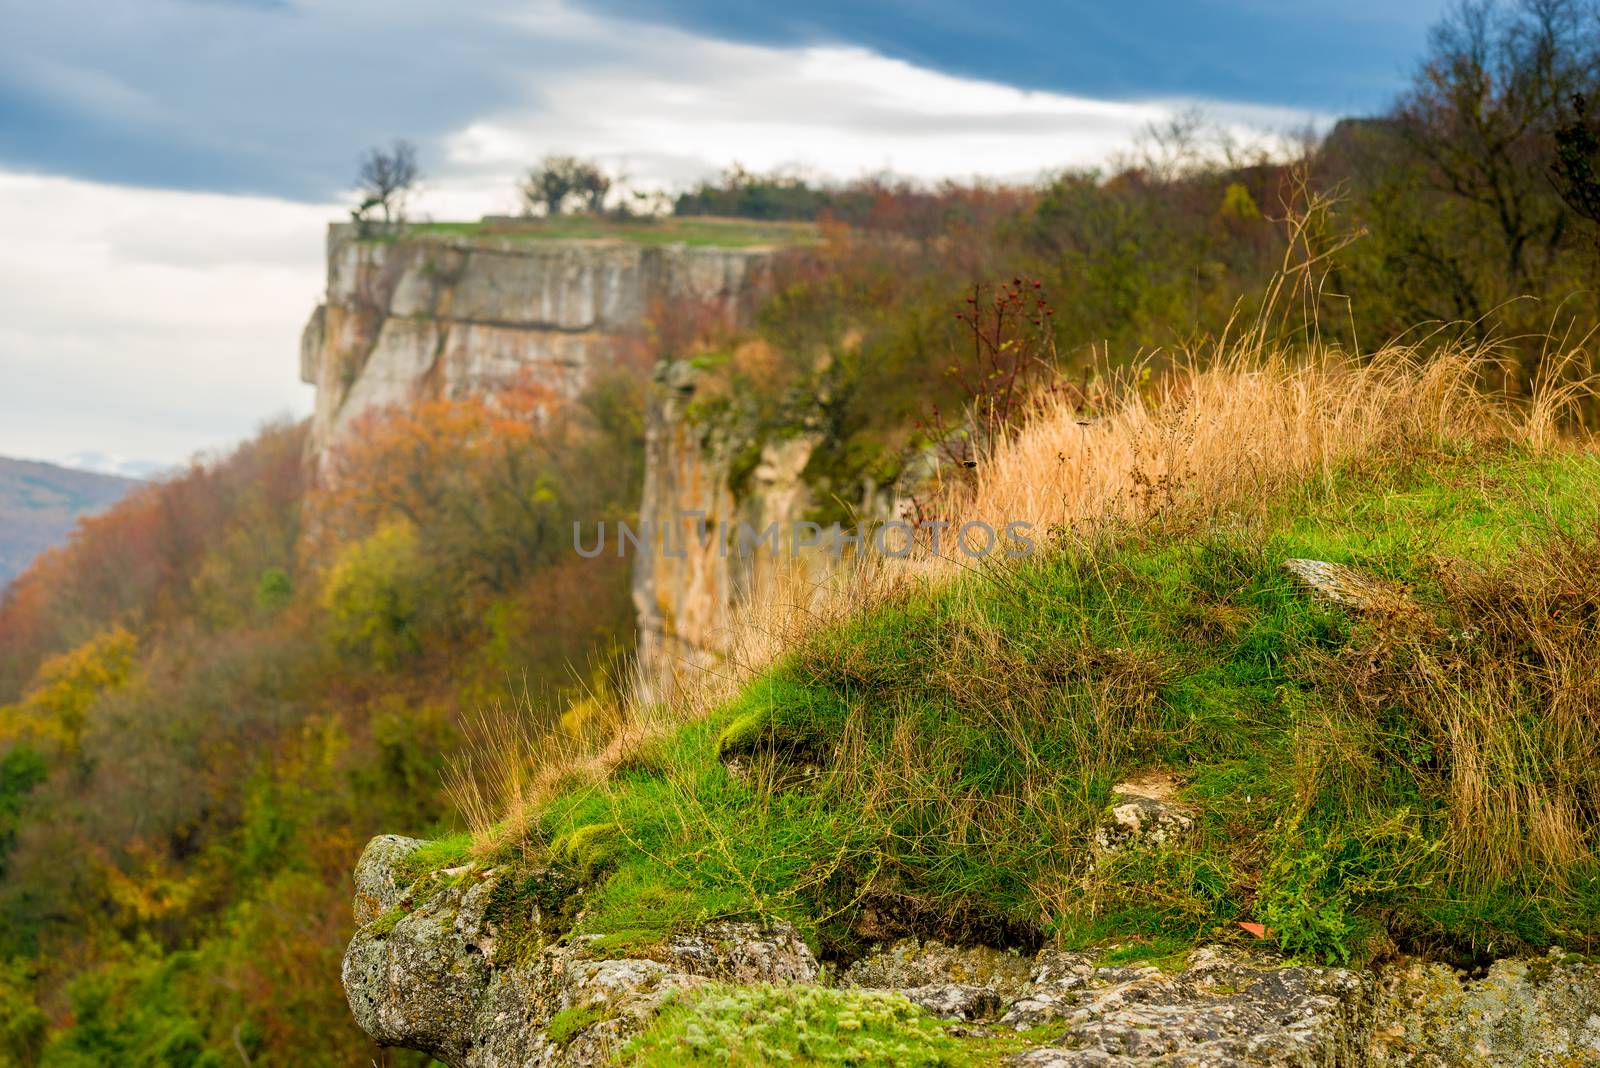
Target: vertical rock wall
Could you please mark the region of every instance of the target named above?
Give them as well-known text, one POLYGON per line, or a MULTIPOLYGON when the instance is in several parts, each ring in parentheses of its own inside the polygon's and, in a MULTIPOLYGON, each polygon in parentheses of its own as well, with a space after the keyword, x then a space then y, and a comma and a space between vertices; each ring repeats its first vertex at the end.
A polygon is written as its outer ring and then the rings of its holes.
POLYGON ((319 467, 368 411, 434 397, 466 396, 525 374, 562 396, 575 397, 594 373, 621 357, 624 339, 641 331, 655 302, 691 301, 736 318, 760 289, 775 250, 643 245, 621 240, 548 239, 524 233, 443 233, 416 231, 392 238, 360 239, 351 224, 335 224, 329 229, 327 299, 311 316, 302 337, 301 375, 318 389, 309 446, 319 467))
MULTIPOLYGON (((635 555, 633 593, 639 626, 639 656, 644 684, 658 695, 685 672, 710 665, 728 651, 733 615, 753 590, 773 578, 776 569, 797 556, 793 532, 814 504, 802 474, 819 439, 803 429, 761 443, 756 465, 734 484, 736 459, 752 447, 737 425, 701 424, 691 417, 696 372, 682 362, 661 366, 648 413, 645 480, 638 526, 647 543, 635 555), (756 545, 753 538, 771 527, 777 532, 772 542, 756 545), (752 532, 752 541, 740 541, 741 530, 752 532)), ((801 557, 813 571, 826 567, 827 553, 808 549, 801 557)))

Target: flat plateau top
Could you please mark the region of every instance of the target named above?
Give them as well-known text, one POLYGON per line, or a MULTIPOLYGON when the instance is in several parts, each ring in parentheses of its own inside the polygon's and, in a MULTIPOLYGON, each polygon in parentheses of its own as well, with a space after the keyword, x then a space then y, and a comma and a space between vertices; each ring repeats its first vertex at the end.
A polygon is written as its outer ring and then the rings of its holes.
POLYGON ((491 217, 478 222, 434 222, 406 223, 402 229, 375 234, 367 240, 384 241, 407 238, 522 240, 608 240, 647 245, 682 244, 692 246, 738 248, 805 244, 817 239, 817 226, 809 222, 769 221, 696 216, 623 219, 619 220, 584 216, 561 216, 554 219, 491 217))

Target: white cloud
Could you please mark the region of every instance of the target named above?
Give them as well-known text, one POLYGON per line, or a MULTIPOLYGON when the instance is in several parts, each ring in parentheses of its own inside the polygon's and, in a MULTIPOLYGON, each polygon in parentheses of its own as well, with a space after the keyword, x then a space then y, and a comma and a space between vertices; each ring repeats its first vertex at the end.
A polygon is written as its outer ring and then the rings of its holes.
POLYGON ((227 446, 276 414, 308 412, 311 392, 297 382, 298 331, 322 289, 324 227, 338 209, 265 199, 127 189, 65 179, 0 173, 0 365, 0 454, 55 460, 91 449, 163 463, 180 461, 195 451, 227 446))
POLYGON ((660 26, 631 34, 614 22, 557 5, 511 21, 518 31, 537 30, 542 53, 576 57, 557 66, 532 69, 522 75, 524 103, 488 112, 445 140, 446 163, 420 209, 442 217, 455 213, 505 211, 515 207, 510 178, 551 150, 598 157, 642 187, 681 188, 736 160, 755 171, 790 166, 843 179, 881 171, 927 180, 976 176, 1025 181, 1064 167, 1096 164, 1126 148, 1140 131, 1198 105, 1212 118, 1240 137, 1328 122, 1329 117, 1288 109, 1179 100, 1116 102, 1035 91, 938 72, 852 46, 781 48, 708 39, 660 26))
MULTIPOLYGON (((734 159, 758 171, 793 164, 842 178, 882 170, 923 179, 984 176, 1031 179, 1041 171, 1103 159, 1146 125, 1172 114, 1169 105, 1107 102, 1011 87, 943 74, 853 47, 776 48, 704 39, 655 27, 649 35, 620 36, 611 60, 564 71, 558 79, 534 71, 526 75, 528 104, 484 116, 447 141, 448 161, 463 175, 521 168, 551 149, 594 155, 621 167, 644 185, 680 185, 702 177, 734 159)), ((585 42, 593 36, 592 21, 576 16, 545 33, 563 32, 585 42)))

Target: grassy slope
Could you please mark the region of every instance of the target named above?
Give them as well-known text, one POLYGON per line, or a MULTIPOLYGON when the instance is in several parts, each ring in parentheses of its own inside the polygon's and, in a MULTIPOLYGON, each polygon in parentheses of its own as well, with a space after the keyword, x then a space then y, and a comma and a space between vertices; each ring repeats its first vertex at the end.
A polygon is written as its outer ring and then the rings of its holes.
MULTIPOLYGON (((755 915, 791 919, 823 950, 848 957, 863 946, 863 907, 871 907, 874 938, 902 931, 1013 944, 1103 945, 1119 959, 1168 957, 1203 939, 1244 938, 1234 921, 1265 921, 1289 951, 1312 960, 1360 960, 1392 943, 1462 959, 1557 943, 1592 953, 1600 930, 1600 873, 1588 824, 1565 837, 1538 829, 1536 797, 1582 809, 1600 797, 1594 772, 1572 755, 1594 750, 1595 730, 1564 741, 1540 730, 1572 692, 1544 686, 1565 648, 1593 648, 1600 600, 1600 544, 1594 504, 1600 458, 1485 450, 1354 471, 1299 487, 1252 518, 1165 530, 1159 522, 1109 535, 1095 548, 1056 547, 1019 567, 901 596, 792 652, 727 706, 631 753, 603 783, 574 786, 545 807, 518 853, 565 862, 599 885, 581 924, 619 954, 711 918, 755 915), (1194 840, 1090 867, 1087 844, 1119 778, 1156 766, 1177 772, 1202 819, 1194 840), (1349 563, 1411 587, 1427 618, 1367 621, 1314 601, 1290 581, 1280 562, 1298 555, 1349 563), (1475 719, 1434 716, 1442 699, 1450 706, 1525 672, 1475 719), (753 752, 767 779, 743 785, 721 767, 717 750, 753 752), (785 769, 815 758, 825 771, 806 787, 782 789, 785 769), (1539 559, 1576 561, 1563 585, 1541 584, 1539 559), (1407 681, 1442 664, 1441 683, 1418 695, 1407 681), (1467 582, 1453 559, 1472 560, 1483 572, 1467 582), (1472 732, 1509 743, 1462 748, 1472 732)), ((670 1014, 641 1048, 652 1064, 692 1056, 690 1037, 765 1009, 730 1006, 725 991, 670 1014)), ((432 846, 426 863, 456 862, 469 847, 465 839, 432 846)), ((892 1049, 917 1026, 872 1015, 892 1049)), ((816 1011, 860 1017, 861 1007, 842 1003, 816 1011)))

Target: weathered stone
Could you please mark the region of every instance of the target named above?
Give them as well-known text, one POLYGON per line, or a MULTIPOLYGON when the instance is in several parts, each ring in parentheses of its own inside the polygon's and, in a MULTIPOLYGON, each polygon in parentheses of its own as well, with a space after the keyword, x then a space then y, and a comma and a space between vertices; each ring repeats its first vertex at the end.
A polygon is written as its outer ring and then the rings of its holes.
POLYGON ((1448 1065, 1452 1068, 1490 1068, 1494 1066, 1600 1065, 1600 965, 1566 957, 1555 949, 1545 958, 1494 961, 1484 976, 1472 979, 1443 964, 1412 961, 1387 970, 1379 981, 1370 1063, 1377 1066, 1419 1066, 1448 1065))
MULTIPOLYGON (((1029 960, 1014 952, 902 938, 853 963, 840 978, 844 985, 893 991, 970 1035, 997 1026, 1042 1033, 1042 1041, 1011 1059, 1018 1066, 1133 1068, 1146 1065, 1461 1068, 1600 1065, 1600 965, 1554 951, 1547 957, 1498 961, 1476 979, 1437 963, 1402 961, 1372 972, 1291 964, 1271 953, 1216 945, 1194 950, 1182 969, 1170 973, 1148 964, 1097 966, 1089 954, 1046 949, 1029 960)), ((370 843, 358 867, 357 912, 368 917, 347 950, 342 973, 355 1021, 381 1043, 422 1050, 457 1068, 594 1067, 610 1062, 632 1036, 651 1022, 669 995, 708 982, 809 984, 824 981, 817 962, 792 926, 725 922, 670 939, 646 958, 606 959, 593 937, 565 935, 553 924, 543 945, 529 947, 521 927, 517 960, 496 959, 501 940, 489 908, 502 873, 457 869, 402 886, 393 866, 422 843, 386 835, 370 843)), ((551 874, 535 897, 578 891, 551 874)), ((547 904, 551 914, 571 912, 571 902, 547 904)))
POLYGON ((1151 1064, 1202 1066, 1314 1066, 1356 1064, 1363 1047, 1362 1011, 1371 983, 1365 976, 1339 969, 1286 966, 1274 957, 1218 947, 1196 949, 1184 971, 1169 975, 1151 966, 1101 967, 1084 974, 1080 963, 1057 968, 1048 989, 1035 988, 1002 1019, 1018 1029, 1054 1021, 1064 1028, 1050 1044, 1015 1056, 1012 1064, 1034 1066, 1129 1066, 1151 1064))
POLYGON ((353 910, 356 924, 364 925, 396 905, 401 898, 402 888, 395 882, 395 867, 399 861, 425 843, 420 840, 394 835, 382 835, 372 839, 364 849, 354 871, 355 895, 353 910))
POLYGON ((720 922, 707 925, 693 934, 674 937, 663 947, 663 958, 679 971, 718 980, 742 983, 770 982, 815 983, 820 971, 816 957, 790 924, 767 926, 753 923, 720 922))
MULTIPOLYGON (((820 975, 815 956, 788 924, 719 923, 670 940, 656 952, 661 959, 607 959, 596 952, 592 937, 557 938, 557 927, 545 928, 551 937, 515 962, 496 959, 501 936, 489 913, 502 872, 459 870, 422 877, 414 887, 400 887, 393 864, 423 843, 386 835, 369 844, 358 867, 357 912, 366 918, 347 950, 341 974, 355 1022, 380 1043, 424 1051, 457 1068, 507 1068, 526 1065, 587 1066, 605 1064, 637 1030, 651 1020, 668 994, 716 978, 733 982, 815 982, 820 975)), ((543 881, 541 893, 577 892, 572 883, 553 876, 543 881)), ((520 886, 539 882, 539 872, 519 874, 520 886)), ((539 928, 519 929, 520 938, 540 937, 539 928)))
POLYGON ((903 988, 895 991, 934 1015, 947 1020, 969 1022, 997 1015, 1003 1002, 999 995, 993 988, 952 983, 903 988))
POLYGON ((462 1063, 475 1038, 477 1007, 489 980, 489 966, 481 952, 469 952, 455 921, 464 891, 457 886, 449 885, 392 924, 370 923, 358 929, 347 950, 342 967, 342 979, 356 1023, 382 1044, 400 1045, 430 1053, 449 1063, 462 1063))
POLYGON ((1008 1008, 1001 1021, 1005 1025, 1023 1029, 1054 1021, 1067 1015, 1078 1003, 1078 992, 1086 987, 1096 970, 1089 955, 1045 950, 1037 957, 1028 982, 1008 1008))
POLYGON ((915 988, 933 988, 952 985, 987 988, 1006 1001, 1015 997, 1029 984, 1034 966, 1028 959, 1016 953, 985 947, 954 947, 938 942, 906 938, 878 948, 846 969, 841 979, 842 985, 902 991, 915 988))
POLYGON ((760 285, 776 249, 651 246, 619 240, 564 240, 475 234, 401 233, 392 241, 363 241, 351 224, 335 224, 328 232, 327 303, 315 310, 301 337, 301 378, 318 388, 309 446, 318 462, 351 435, 363 415, 382 407, 437 396, 458 397, 488 390, 522 374, 566 397, 575 396, 595 373, 621 358, 623 336, 641 329, 653 300, 679 300, 707 306, 733 321, 760 285))
POLYGON ((1104 856, 1131 845, 1158 848, 1188 834, 1194 827, 1193 815, 1175 800, 1177 783, 1173 776, 1162 773, 1153 773, 1118 784, 1113 789, 1112 802, 1105 821, 1095 830, 1094 849, 1104 856))

